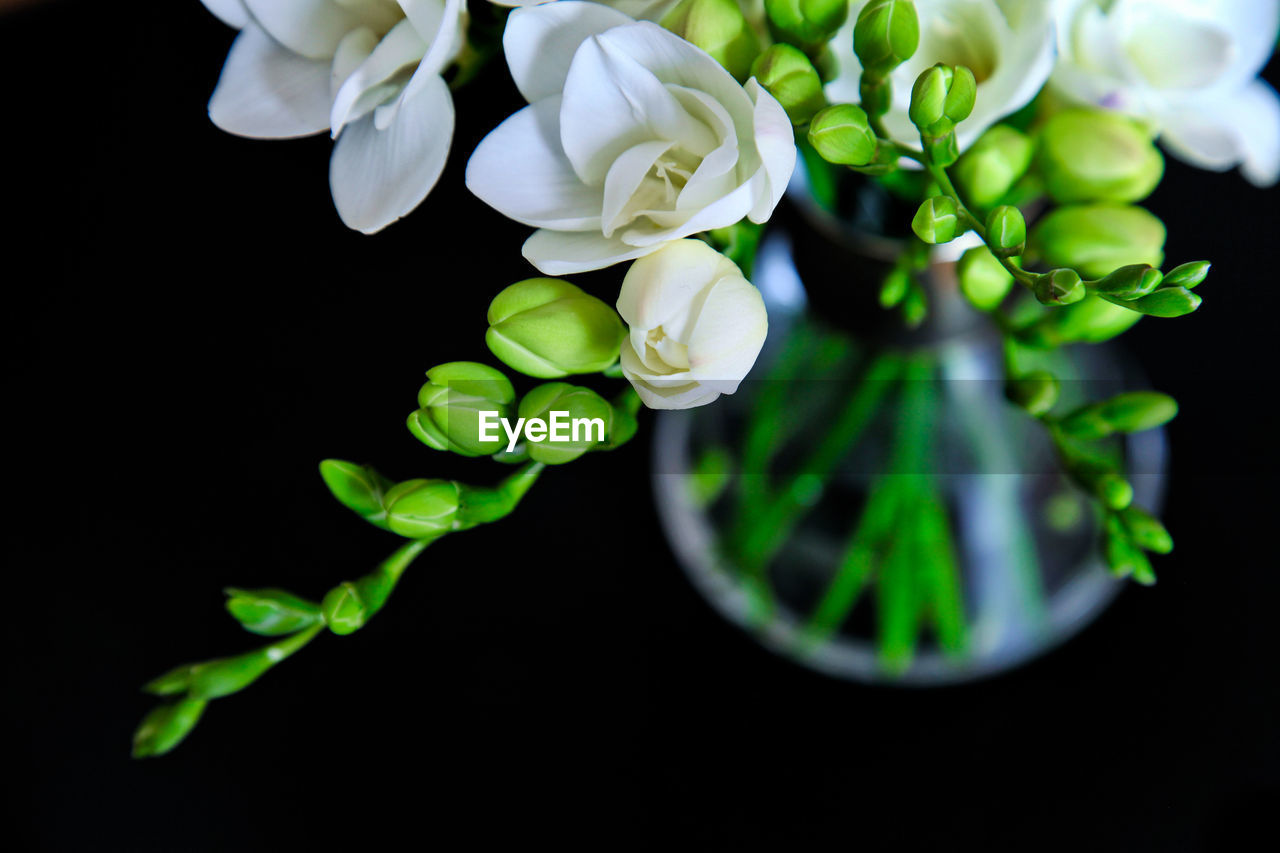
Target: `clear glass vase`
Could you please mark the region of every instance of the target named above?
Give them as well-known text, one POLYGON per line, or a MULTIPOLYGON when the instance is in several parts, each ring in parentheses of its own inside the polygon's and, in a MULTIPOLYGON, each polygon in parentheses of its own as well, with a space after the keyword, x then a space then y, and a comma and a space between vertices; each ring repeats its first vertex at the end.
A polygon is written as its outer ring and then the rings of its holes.
MULTIPOLYGON (((790 660, 830 675, 862 681, 928 686, 975 679, 1024 663, 1081 630, 1106 607, 1120 589, 1098 556, 1099 520, 1092 506, 1062 474, 1043 426, 1004 399, 1001 338, 958 294, 954 264, 940 254, 919 277, 930 306, 925 323, 910 331, 876 303, 878 288, 900 245, 820 211, 803 200, 774 227, 757 254, 753 276, 769 307, 770 336, 750 380, 711 407, 660 414, 655 430, 653 486, 669 543, 695 586, 723 616, 790 660)), ((1062 406, 1144 386, 1142 378, 1116 345, 1066 347, 1047 356, 1062 382, 1062 406)), ((1163 431, 1153 430, 1116 440, 1109 451, 1122 457, 1138 503, 1158 512, 1167 462, 1163 431)))

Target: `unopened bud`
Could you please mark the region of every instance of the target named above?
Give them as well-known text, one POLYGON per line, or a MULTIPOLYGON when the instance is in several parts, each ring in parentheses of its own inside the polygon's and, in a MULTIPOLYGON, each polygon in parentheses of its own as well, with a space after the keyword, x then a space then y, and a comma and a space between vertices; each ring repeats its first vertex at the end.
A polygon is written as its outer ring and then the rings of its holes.
POLYGON ((321 618, 318 605, 285 591, 276 589, 248 590, 227 588, 226 609, 247 631, 264 636, 280 636, 294 633, 315 623, 321 618))
POLYGON ((867 115, 860 107, 850 104, 838 104, 823 109, 812 118, 808 132, 808 141, 824 160, 839 165, 861 166, 870 163, 876 155, 877 140, 869 125, 867 115))
POLYGON ((949 196, 934 196, 924 201, 920 206, 912 221, 912 228, 916 235, 926 243, 937 244, 949 242, 957 235, 959 228, 959 215, 957 203, 949 196))
POLYGON ((793 46, 785 44, 775 44, 762 53, 752 65, 750 73, 782 106, 787 113, 793 125, 802 125, 810 121, 813 115, 827 105, 821 79, 816 69, 805 54, 793 46))
POLYGON ((1087 291, 1080 277, 1074 270, 1062 268, 1053 270, 1038 277, 1035 281, 1034 290, 1037 300, 1046 305, 1066 305, 1080 301, 1087 295, 1087 291))
POLYGON ((765 10, 771 29, 780 40, 802 48, 812 48, 827 42, 846 21, 848 14, 848 0, 765 0, 765 10))
POLYGON ((176 747, 196 725, 206 705, 206 700, 187 698, 174 703, 159 706, 147 714, 135 732, 133 739, 132 756, 138 758, 162 755, 176 747))
POLYGON ((1105 294, 1126 300, 1136 299, 1153 291, 1159 286, 1163 277, 1159 270, 1147 264, 1130 264, 1117 269, 1098 281, 1094 282, 1091 289, 1098 293, 1105 294))
POLYGON ((453 529, 459 503, 459 488, 455 482, 444 480, 414 479, 399 484, 387 492, 386 499, 389 528, 395 533, 410 538, 419 539, 444 533, 453 529))
POLYGON ((1133 301, 1126 302, 1125 306, 1145 315, 1168 318, 1182 316, 1194 312, 1201 304, 1202 298, 1183 287, 1162 287, 1149 294, 1133 301))
POLYGON ((1041 370, 1031 372, 1022 376, 1009 378, 1005 387, 1005 395, 1012 402, 1025 410, 1034 417, 1039 417, 1049 412, 1057 402, 1060 389, 1058 381, 1054 376, 1046 371, 1041 370))
POLYGON ((1164 276, 1163 283, 1167 286, 1184 288, 1189 290, 1194 288, 1204 281, 1208 274, 1211 264, 1207 261, 1194 261, 1177 266, 1164 276))
POLYGON ((558 378, 572 374, 597 372, 616 362, 626 331, 616 311, 609 305, 568 282, 550 278, 533 278, 508 286, 495 297, 488 310, 489 328, 484 339, 490 350, 505 364, 525 374, 539 378, 558 378))
POLYGON ((853 45, 855 53, 864 70, 877 77, 884 77, 895 68, 914 55, 919 44, 919 22, 914 4, 908 0, 872 0, 861 9, 855 25, 853 45))
POLYGON ((1000 306, 1014 283, 1014 277, 986 247, 978 246, 966 251, 957 264, 957 275, 962 293, 974 307, 982 311, 991 311, 1000 306))
POLYGON ((1160 181, 1164 169, 1163 159, 1149 132, 1127 117, 1114 111, 1074 108, 1057 113, 1046 122, 1041 131, 1037 161, 1048 191, 1055 201, 1065 204, 1095 201, 1127 203, 1145 199, 1160 181))
POLYGON ((547 464, 561 464, 569 462, 608 440, 612 427, 613 407, 592 390, 560 382, 542 384, 529 392, 520 402, 519 417, 528 421, 538 419, 543 425, 535 430, 526 426, 529 457, 535 461, 547 464))
POLYGON ((1030 138, 1011 127, 1001 124, 988 129, 955 164, 953 174, 967 201, 979 208, 987 208, 1001 201, 1028 170, 1034 153, 1034 145, 1030 138))
POLYGON ((708 53, 741 82, 747 78, 752 61, 759 52, 759 42, 755 33, 746 21, 737 0, 683 0, 661 19, 660 25, 708 53))
POLYGON ((1163 260, 1163 248, 1166 232, 1163 223, 1151 213, 1139 207, 1113 204, 1065 205, 1054 210, 1040 220, 1030 234, 1029 249, 1051 266, 1070 267, 1091 278, 1102 278, 1120 266, 1145 263, 1157 268, 1163 260))
POLYGON ((1026 236, 1026 223, 1022 214, 1015 206, 1003 205, 993 209, 986 219, 987 243, 993 253, 1000 257, 1006 258, 1021 254, 1025 250, 1026 236))
POLYGON ((427 372, 428 381, 420 390, 418 400, 420 408, 409 416, 407 424, 411 432, 428 446, 438 450, 449 450, 464 456, 490 455, 506 446, 499 434, 487 440, 480 435, 480 415, 482 411, 497 412, 499 417, 505 417, 515 398, 514 388, 504 374, 489 366, 473 362, 451 362, 436 367, 427 372))
POLYGON ((1131 504, 1119 514, 1119 518, 1134 544, 1146 550, 1162 554, 1170 553, 1174 545, 1172 537, 1160 521, 1136 505, 1131 504))

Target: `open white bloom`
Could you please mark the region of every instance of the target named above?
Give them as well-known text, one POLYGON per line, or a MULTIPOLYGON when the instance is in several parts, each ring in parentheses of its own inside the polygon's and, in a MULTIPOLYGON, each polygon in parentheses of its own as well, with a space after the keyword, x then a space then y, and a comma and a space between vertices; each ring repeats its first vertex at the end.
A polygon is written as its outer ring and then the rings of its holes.
POLYGON ((1280 2, 1271 0, 1056 0, 1060 59, 1052 79, 1053 87, 1073 99, 1149 120, 1161 133, 1161 141, 1176 156, 1204 169, 1225 170, 1239 164, 1245 177, 1257 185, 1271 185, 1280 179, 1280 102, 1275 91, 1256 76, 1271 54, 1280 24, 1280 2))
POLYGON ((341 218, 349 227, 367 233, 377 232, 414 209, 435 185, 446 161, 455 124, 450 92, 440 74, 461 48, 465 0, 201 0, 223 22, 241 30, 228 55, 208 109, 212 122, 227 132, 252 138, 292 138, 328 131, 337 139, 330 163, 330 190, 341 218))
POLYGON ((762 296, 731 261, 700 240, 686 239, 667 244, 660 250, 636 261, 625 276, 617 303, 618 312, 631 329, 621 351, 621 369, 647 407, 659 409, 682 409, 708 404, 722 394, 733 394, 753 365, 765 341, 768 323, 762 296))
MULTIPOLYGON (((962 152, 990 126, 1029 103, 1048 80, 1054 61, 1053 21, 1049 0, 915 0, 920 26, 920 42, 915 54, 891 73, 893 103, 883 123, 895 141, 918 144, 918 133, 908 117, 911 91, 918 75, 938 62, 969 67, 978 82, 976 104, 971 115, 956 126, 957 142, 962 152)), ((870 0, 853 0, 848 20, 831 44, 839 73, 825 88, 832 102, 858 102, 861 66, 852 48, 854 24, 861 9, 870 0)))
POLYGON ((480 143, 467 166, 466 184, 478 197, 511 218, 539 229, 524 243, 524 256, 539 270, 552 276, 597 269, 654 252, 667 242, 750 218, 754 223, 768 220, 794 170, 796 154, 792 128, 780 104, 752 79, 744 87, 706 53, 660 27, 595 3, 562 0, 512 11, 504 35, 504 50, 515 83, 530 105, 507 119, 480 143))

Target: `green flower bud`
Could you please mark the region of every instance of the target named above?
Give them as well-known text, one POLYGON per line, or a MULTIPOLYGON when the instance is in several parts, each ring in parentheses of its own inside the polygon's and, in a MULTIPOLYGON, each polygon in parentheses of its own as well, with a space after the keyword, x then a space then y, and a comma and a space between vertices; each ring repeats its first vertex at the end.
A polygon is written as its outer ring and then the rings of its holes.
POLYGON ((488 310, 489 328, 485 336, 487 346, 502 362, 524 374, 540 378, 559 378, 570 374, 599 372, 617 360, 626 331, 617 313, 611 306, 565 281, 548 278, 533 278, 508 286, 495 297, 488 310))
POLYGON ((825 107, 827 103, 819 74, 805 54, 793 46, 785 44, 775 44, 760 55, 751 66, 750 73, 782 106, 787 113, 793 125, 799 126, 809 122, 814 114, 825 107))
POLYGON ((247 630, 253 633, 266 636, 277 636, 291 634, 316 623, 321 617, 319 607, 315 604, 285 591, 276 589, 248 590, 229 588, 224 591, 229 596, 225 605, 229 613, 247 630))
POLYGON ((455 481, 416 479, 402 482, 389 491, 386 497, 388 526, 393 532, 408 538, 418 539, 443 534, 453 529, 459 503, 459 488, 455 481))
POLYGON ((777 39, 800 48, 811 49, 828 42, 849 16, 849 0, 764 0, 764 10, 769 20, 769 28, 777 39))
POLYGON ((919 44, 919 22, 914 4, 908 0, 871 0, 860 12, 855 25, 853 48, 865 72, 875 77, 885 77, 895 68, 914 55, 919 44))
POLYGON ((1069 343, 1098 343, 1111 339, 1132 327, 1143 316, 1127 308, 1118 306, 1091 294, 1079 302, 1048 313, 1034 331, 1042 337, 1044 345, 1053 346, 1069 343))
POLYGON ((393 484, 370 467, 357 465, 344 460, 328 459, 320 462, 320 473, 325 483, 338 501, 372 524, 383 529, 387 529, 383 496, 393 484))
POLYGON ((542 384, 526 394, 519 404, 519 417, 528 421, 539 419, 544 423, 538 434, 526 427, 529 457, 535 461, 547 464, 561 464, 569 462, 608 440, 612 426, 613 408, 607 401, 589 389, 559 382, 542 384))
POLYGON ((1146 550, 1162 554, 1171 553, 1174 544, 1172 537, 1160 521, 1136 505, 1131 505, 1119 514, 1120 521, 1134 544, 1146 550))
POLYGON ((1132 433, 1161 426, 1176 416, 1178 409, 1176 400, 1165 393, 1147 391, 1122 393, 1108 400, 1084 406, 1065 417, 1059 422, 1059 428, 1065 433, 1073 437, 1083 439, 1094 439, 1104 437, 1115 432, 1132 433))
POLYGON ((267 647, 236 656, 208 661, 193 667, 188 692, 191 698, 214 699, 240 691, 256 680, 275 663, 267 647))
POLYGON ((1164 276, 1163 282, 1166 286, 1175 287, 1180 287, 1190 290, 1202 283, 1207 276, 1211 266, 1210 261, 1196 261, 1183 264, 1176 267, 1164 276))
POLYGON ((1163 173, 1163 159, 1149 132, 1122 114, 1110 111, 1075 108, 1057 113, 1046 122, 1041 132, 1037 162, 1049 193, 1057 202, 1066 204, 1093 201, 1128 203, 1145 198, 1158 185, 1163 173))
POLYGON ((994 208, 986 219, 987 243, 993 253, 1000 257, 1006 258, 1021 254, 1025 250, 1026 236, 1026 224, 1023 215, 1016 207, 1005 205, 994 208))
POLYGON ((912 286, 911 275, 908 271, 896 266, 886 277, 882 284, 879 296, 880 305, 884 308, 891 308, 901 303, 912 286))
POLYGON ((869 125, 867 115, 860 107, 850 104, 838 104, 827 107, 816 114, 810 122, 808 133, 809 142, 821 157, 828 162, 841 165, 860 166, 867 164, 876 156, 877 140, 869 125))
POLYGON ((912 229, 920 239, 927 243, 934 244, 946 243, 953 239, 959 231, 959 215, 957 203, 950 196, 935 196, 925 200, 920 206, 912 221, 912 229))
POLYGON ((207 703, 204 699, 186 698, 175 703, 158 706, 144 717, 133 737, 132 757, 138 758, 162 755, 172 750, 185 738, 198 722, 207 703))
POLYGON ((480 439, 479 423, 481 411, 496 411, 499 417, 506 417, 515 398, 515 392, 510 382, 500 371, 482 364, 471 362, 451 362, 436 367, 427 372, 428 381, 420 390, 418 400, 420 408, 409 416, 407 425, 412 433, 427 445, 438 450, 450 450, 461 455, 470 457, 494 454, 506 446, 500 437, 485 442, 480 439))
POLYGON ((1046 305, 1066 305, 1083 300, 1088 293, 1079 275, 1072 269, 1056 269, 1035 279, 1034 291, 1037 300, 1046 305))
POLYGON ((951 67, 941 64, 937 64, 923 71, 914 83, 911 95, 909 110, 909 118, 922 134, 939 135, 947 131, 944 125, 947 116, 945 111, 948 93, 954 73, 951 67))
POLYGON ((741 82, 748 77, 751 63, 759 51, 759 42, 755 33, 747 23, 737 0, 683 0, 661 19, 660 25, 707 52, 741 82))
POLYGON ((1030 138, 1011 127, 1002 124, 989 128, 954 165, 953 176, 968 202, 978 208, 987 208, 1000 202, 1027 172, 1033 157, 1035 147, 1030 138))
POLYGON ((1125 306, 1142 314, 1166 318, 1182 316, 1193 312, 1201 305, 1202 298, 1183 287, 1162 287, 1136 300, 1125 302, 1125 306))
POLYGON ((967 118, 972 112, 976 102, 977 81, 973 73, 967 66, 958 65, 953 67, 953 76, 949 84, 944 109, 946 117, 952 122, 960 122, 967 118))
POLYGON ((1058 380, 1051 374, 1046 371, 1038 370, 1019 377, 1010 378, 1005 384, 1005 395, 1012 402, 1025 410, 1034 417, 1039 417, 1049 412, 1057 402, 1060 390, 1058 380))
POLYGON ((1108 513, 1104 525, 1104 550, 1107 563, 1113 575, 1123 577, 1132 575, 1152 578, 1141 582, 1150 583, 1155 579, 1149 563, 1139 549, 1134 546, 1118 514, 1108 513))
POLYGON ((1134 299, 1152 292, 1161 282, 1163 277, 1159 270, 1147 264, 1132 264, 1118 268, 1103 278, 1092 283, 1091 289, 1095 292, 1127 300, 1134 299))
POLYGON ((1146 210, 1138 207, 1110 204, 1065 205, 1044 216, 1031 232, 1029 248, 1050 265, 1070 267, 1091 278, 1104 277, 1118 267, 1130 264, 1145 263, 1157 267, 1162 263, 1166 231, 1160 220, 1146 210))
POLYGON ((364 625, 369 615, 355 584, 351 582, 343 582, 329 591, 322 601, 321 606, 327 625, 332 633, 339 635, 346 635, 354 632, 364 625))
POLYGON ((977 246, 966 251, 957 264, 957 274, 961 290, 970 303, 979 310, 989 312, 1000 306, 1014 283, 1014 278, 1004 266, 983 246, 977 246))
POLYGON ((1110 509, 1118 511, 1123 509, 1131 503, 1133 496, 1133 486, 1116 472, 1105 472, 1092 483, 1092 490, 1095 495, 1104 505, 1110 509))

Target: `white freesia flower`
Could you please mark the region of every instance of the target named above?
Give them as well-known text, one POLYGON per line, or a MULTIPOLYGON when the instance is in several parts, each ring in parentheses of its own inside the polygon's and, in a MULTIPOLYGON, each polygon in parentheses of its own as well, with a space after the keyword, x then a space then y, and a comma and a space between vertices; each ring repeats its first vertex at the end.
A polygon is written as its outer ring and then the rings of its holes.
MULTIPOLYGON (((1050 0, 915 0, 920 26, 920 42, 915 54, 891 73, 893 102, 883 121, 888 132, 897 142, 918 143, 918 133, 908 116, 912 86, 922 71, 939 62, 972 69, 978 84, 976 103, 971 115, 956 126, 957 143, 962 152, 990 126, 1029 103, 1048 80, 1054 61, 1054 36, 1050 0)), ((832 102, 858 102, 861 66, 852 48, 854 25, 861 10, 869 0, 853 0, 847 22, 830 45, 838 64, 838 74, 825 88, 832 102)))
POLYGON ((434 186, 445 164, 455 124, 450 91, 440 75, 461 47, 465 0, 202 0, 205 6, 226 23, 240 29, 208 106, 214 124, 229 133, 256 138, 292 138, 328 131, 337 139, 330 162, 330 183, 335 206, 347 226, 365 233, 377 232, 414 209, 434 186))
POLYGON ((478 197, 511 218, 539 229, 524 244, 524 256, 545 274, 558 275, 601 268, 655 251, 668 242, 750 218, 754 222, 765 222, 777 204, 794 169, 796 153, 791 125, 779 103, 751 79, 744 88, 708 54, 660 27, 592 2, 564 1, 516 9, 509 15, 503 46, 515 84, 531 104, 510 117, 481 142, 467 166, 466 184, 478 197))
POLYGON ((663 248, 636 261, 625 276, 616 306, 630 330, 621 352, 621 369, 647 407, 659 409, 682 409, 708 404, 722 394, 733 394, 754 363, 767 335, 767 314, 761 295, 733 262, 700 240, 686 239, 666 244, 663 248))
POLYGON ((1256 185, 1271 185, 1280 179, 1280 102, 1274 89, 1255 77, 1272 53, 1280 20, 1280 2, 1271 0, 1057 0, 1060 61, 1051 83, 1070 98, 1148 119, 1160 132, 1163 144, 1178 157, 1204 169, 1225 170, 1239 164, 1244 175, 1256 185))

